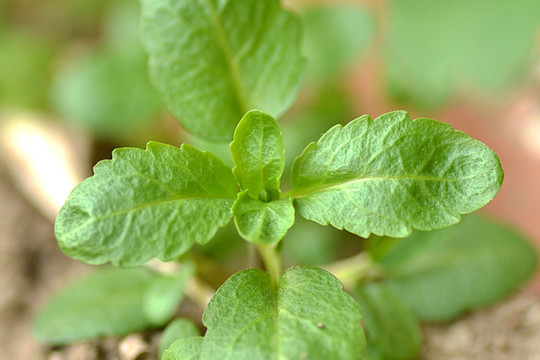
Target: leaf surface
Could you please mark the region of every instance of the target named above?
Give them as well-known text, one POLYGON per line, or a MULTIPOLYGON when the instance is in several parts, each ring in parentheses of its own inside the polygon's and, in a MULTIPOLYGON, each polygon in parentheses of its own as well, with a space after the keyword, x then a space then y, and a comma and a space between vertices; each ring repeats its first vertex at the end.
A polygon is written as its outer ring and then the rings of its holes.
POLYGON ((159 358, 161 359, 164 353, 173 343, 182 338, 195 337, 200 336, 199 331, 195 325, 190 321, 183 318, 179 318, 171 322, 165 329, 161 335, 158 352, 159 358))
POLYGON ((232 157, 235 164, 233 171, 240 185, 241 190, 246 190, 252 198, 267 201, 280 196, 280 180, 285 164, 285 158, 284 141, 278 124, 272 117, 259 111, 252 110, 245 115, 236 128, 233 141, 230 146, 232 157))
POLYGON ((418 358, 421 348, 422 337, 419 325, 411 309, 383 283, 372 283, 357 288, 354 292, 354 296, 362 307, 367 340, 367 351, 370 359, 385 360, 414 360, 418 358))
POLYGON ((174 259, 187 250, 196 242, 203 244, 211 239, 219 227, 225 226, 232 217, 231 209, 237 194, 236 183, 230 168, 212 154, 201 152, 185 144, 180 148, 149 141, 146 149, 127 148, 115 149, 112 160, 102 161, 95 166, 94 175, 77 186, 71 194, 58 215, 55 226, 55 233, 61 248, 67 255, 91 264, 101 264, 109 261, 118 266, 131 266, 140 265, 154 257, 167 261, 174 259))
POLYGON ((365 341, 360 321, 361 313, 359 306, 343 289, 341 283, 332 275, 321 269, 306 267, 294 267, 283 273, 276 288, 269 274, 259 269, 246 270, 232 276, 218 291, 210 303, 203 317, 203 321, 208 330, 205 336, 200 359, 233 359, 237 360, 294 359, 358 359, 364 349, 365 341))
POLYGON ((241 1, 233 0, 143 0, 142 23, 143 42, 150 55, 150 72, 155 83, 165 96, 168 107, 188 130, 198 136, 213 140, 226 141, 231 139, 237 123, 247 111, 256 108, 277 117, 288 108, 296 96, 302 77, 305 62, 300 52, 300 22, 292 15, 281 8, 278 0, 241 1))
POLYGON ((495 153, 484 144, 444 124, 428 119, 419 119, 412 121, 405 111, 386 113, 373 121, 366 115, 351 122, 344 127, 337 125, 324 134, 318 142, 310 144, 293 165, 292 175, 293 189, 291 193, 296 209, 306 218, 324 225, 330 224, 339 229, 345 229, 363 237, 373 234, 400 237, 408 236, 413 229, 431 230, 458 223, 461 214, 472 212, 491 201, 501 186, 503 175, 499 160, 495 153))
MULTIPOLYGON (((150 327, 163 325, 169 318, 163 319, 158 323, 153 315, 148 313, 144 301, 151 287, 162 279, 162 276, 143 269, 123 269, 107 268, 99 270, 67 288, 50 300, 37 316, 33 328, 33 332, 37 339, 49 344, 63 344, 105 336, 117 336, 143 330, 150 327)), ((172 295, 178 304, 183 294, 176 293, 172 295)))
POLYGON ((290 227, 294 224, 295 216, 295 211, 290 198, 265 202, 250 197, 246 191, 238 194, 238 198, 233 206, 233 213, 237 229, 240 235, 246 240, 254 243, 263 244, 269 244, 274 243, 282 239, 290 227))
POLYGON ((509 228, 498 223, 477 216, 469 215, 458 225, 434 232, 416 232, 409 238, 403 240, 380 261, 387 278, 388 286, 401 298, 412 307, 419 318, 425 321, 442 321, 454 318, 465 310, 490 303, 500 299, 525 281, 536 270, 537 260, 536 250, 520 234, 509 228))

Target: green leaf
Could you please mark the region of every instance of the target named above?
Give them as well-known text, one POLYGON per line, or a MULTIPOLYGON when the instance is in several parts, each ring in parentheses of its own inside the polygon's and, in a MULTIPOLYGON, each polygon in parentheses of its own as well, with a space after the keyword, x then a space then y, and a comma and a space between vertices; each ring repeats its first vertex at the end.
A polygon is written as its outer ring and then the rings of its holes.
POLYGON ((324 225, 330 224, 339 229, 344 229, 366 238, 370 233, 399 237, 408 236, 413 229, 431 230, 458 223, 461 214, 472 212, 491 201, 501 186, 503 175, 499 160, 495 153, 484 144, 471 138, 464 133, 454 130, 448 125, 428 119, 419 119, 412 121, 406 112, 398 111, 385 114, 374 120, 366 115, 351 122, 345 127, 337 125, 324 134, 318 142, 310 144, 301 156, 296 159, 292 172, 293 189, 291 194, 296 208, 304 217, 324 225))
POLYGON ((374 26, 371 14, 361 6, 349 4, 330 4, 307 8, 299 13, 304 26, 304 33, 303 50, 308 60, 308 72, 311 77, 321 80, 335 80, 345 69, 348 64, 362 53, 373 38, 374 26))
POLYGON ((177 310, 184 296, 186 285, 189 279, 193 276, 194 270, 193 266, 184 264, 180 273, 172 275, 163 275, 152 284, 144 298, 144 310, 148 318, 155 324, 163 324, 173 316, 177 310))
POLYGON ((246 191, 239 194, 237 199, 233 206, 233 212, 235 223, 239 233, 245 240, 259 244, 270 244, 281 240, 288 230, 294 224, 295 216, 295 211, 290 198, 286 198, 281 200, 275 200, 267 202, 251 198, 246 191))
POLYGON ((249 269, 233 275, 217 292, 204 313, 203 320, 208 329, 204 339, 200 359, 233 359, 237 360, 294 359, 358 359, 364 349, 365 341, 360 321, 361 313, 359 306, 343 289, 342 284, 331 274, 321 269, 306 267, 295 267, 283 272, 278 285, 274 284, 269 274, 259 269, 249 269))
POLYGON ((146 150, 134 148, 123 148, 114 150, 112 160, 101 161, 94 168, 95 175, 78 185, 72 192, 58 215, 55 226, 55 233, 61 248, 67 255, 91 264, 101 264, 109 261, 118 266, 131 266, 140 265, 154 257, 167 261, 174 259, 189 249, 195 242, 203 244, 211 239, 219 227, 225 226, 232 217, 231 209, 237 194, 236 183, 230 168, 212 154, 201 152, 184 143, 180 149, 169 145, 149 141, 146 150))
POLYGON ((255 110, 247 113, 242 119, 235 130, 234 139, 230 146, 232 157, 235 164, 233 171, 240 185, 241 190, 246 190, 252 198, 267 201, 279 198, 280 190, 280 180, 285 164, 285 158, 284 141, 278 124, 271 116, 255 110))
POLYGON ((163 93, 169 108, 189 131, 201 137, 221 141, 230 141, 237 123, 247 111, 256 108, 277 117, 291 105, 297 93, 302 79, 305 62, 300 52, 300 23, 294 16, 281 8, 278 0, 239 1, 235 0, 142 0, 143 9, 142 24, 143 42, 150 55, 150 71, 156 85, 163 93))
POLYGON ((537 263, 536 250, 521 235, 510 228, 493 221, 472 215, 463 218, 461 224, 435 232, 415 232, 412 237, 405 239, 381 260, 381 266, 386 274, 389 287, 413 308, 418 317, 426 321, 439 321, 451 319, 468 309, 494 302, 507 294, 525 281, 535 270, 537 263))
POLYGON ((427 106, 435 106, 440 105, 456 94, 482 93, 515 89, 512 85, 529 67, 528 65, 533 57, 538 32, 540 28, 540 2, 536 0, 478 0, 472 1, 460 0, 433 1, 429 0, 390 0, 388 4, 388 35, 385 52, 386 77, 394 94, 405 100, 413 100, 427 106))
POLYGON ((421 349, 422 337, 419 325, 410 308, 383 283, 372 283, 355 289, 354 296, 362 307, 364 318, 364 323, 367 339, 367 351, 373 359, 382 360, 414 360, 418 358, 421 349))
MULTIPOLYGON (((190 321, 186 319, 180 318, 174 320, 166 327, 161 336, 159 346, 158 352, 159 358, 162 358, 163 353, 175 342, 180 339, 185 338, 192 337, 196 337, 200 336, 199 331, 195 325, 190 321)), ((173 352, 175 350, 171 349, 173 352)))
POLYGON ((193 336, 191 337, 183 338, 175 342, 165 351, 163 355, 162 360, 200 360, 201 349, 203 341, 203 338, 199 336, 193 336))
POLYGON ((43 342, 51 344, 62 344, 105 336, 122 335, 143 330, 150 327, 163 324, 167 319, 158 324, 146 311, 144 300, 147 293, 154 283, 161 280, 161 276, 143 269, 131 269, 123 270, 111 268, 106 268, 95 272, 77 283, 65 289, 51 300, 41 311, 35 320, 33 332, 37 339, 43 342))

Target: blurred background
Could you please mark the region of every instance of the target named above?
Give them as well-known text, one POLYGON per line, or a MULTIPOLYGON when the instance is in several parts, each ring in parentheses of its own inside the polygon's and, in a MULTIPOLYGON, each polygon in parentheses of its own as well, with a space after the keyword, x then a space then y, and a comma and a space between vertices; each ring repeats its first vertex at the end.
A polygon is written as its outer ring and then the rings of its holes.
MULTIPOLYGON (((43 301, 66 282, 88 271, 87 267, 65 257, 57 247, 53 234, 53 223, 56 213, 72 188, 90 174, 92 166, 101 159, 108 158, 116 146, 144 146, 147 141, 154 140, 177 145, 186 142, 221 155, 229 164, 228 145, 209 144, 186 133, 164 107, 160 96, 148 80, 146 55, 139 42, 139 3, 134 0, 0 0, 0 305, 0 347, 9 359, 40 359, 48 351, 34 342, 28 331, 33 314, 43 301)), ((540 0, 348 0, 286 0, 283 5, 299 14, 304 26, 304 52, 309 62, 304 86, 295 104, 280 121, 286 142, 287 169, 308 143, 315 140, 332 125, 347 122, 363 114, 370 114, 372 118, 391 110, 406 109, 412 118, 427 117, 448 123, 489 145, 500 157, 505 173, 504 185, 497 197, 484 211, 516 227, 540 246, 540 18, 540 0)), ((357 242, 330 229, 311 226, 299 221, 289 236, 304 240, 284 244, 288 263, 323 263, 358 248, 357 242), (308 242, 319 246, 304 247, 308 242)), ((230 244, 231 231, 225 229, 207 249, 198 249, 202 258, 214 256, 227 257, 232 270, 245 260, 236 250, 244 245, 240 241, 230 244)), ((539 276, 526 291, 540 295, 539 276)))

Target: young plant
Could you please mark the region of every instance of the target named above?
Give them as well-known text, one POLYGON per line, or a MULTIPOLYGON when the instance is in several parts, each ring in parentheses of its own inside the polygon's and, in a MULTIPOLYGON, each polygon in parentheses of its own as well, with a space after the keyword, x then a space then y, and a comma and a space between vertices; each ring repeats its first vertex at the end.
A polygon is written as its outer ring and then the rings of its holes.
POLYGON ((428 119, 412 120, 405 111, 390 112, 375 119, 365 115, 343 126, 335 125, 294 160, 291 173, 291 190, 282 192, 281 180, 285 166, 284 140, 276 117, 291 104, 299 87, 305 61, 300 53, 299 24, 294 16, 280 8, 278 1, 143 0, 143 38, 150 55, 150 70, 157 87, 162 91, 169 107, 187 129, 210 140, 233 140, 230 146, 234 169, 216 156, 185 144, 180 147, 150 141, 145 149, 116 148, 111 159, 102 161, 94 167, 94 175, 75 188, 59 214, 54 228, 60 247, 67 255, 90 264, 110 263, 121 267, 142 266, 154 257, 166 262, 181 259, 180 272, 169 276, 131 269, 125 279, 131 290, 130 312, 115 311, 126 307, 124 294, 114 291, 121 286, 102 277, 90 279, 75 292, 69 290, 44 311, 36 322, 36 334, 47 342, 60 343, 101 335, 122 334, 169 321, 185 292, 191 297, 201 288, 188 259, 193 244, 206 244, 233 219, 239 235, 257 249, 266 271, 254 268, 237 272, 221 285, 206 308, 202 320, 207 332, 202 336, 183 321, 170 324, 161 348, 165 359, 413 359, 418 355, 421 338, 416 319, 446 320, 470 308, 498 299, 514 288, 532 272, 537 261, 530 246, 512 231, 471 216, 461 225, 429 234, 417 231, 410 239, 398 241, 392 238, 409 236, 414 229, 425 231, 444 228, 459 222, 462 214, 473 212, 491 201, 502 185, 503 173, 496 154, 484 144, 444 124, 428 119), (364 252, 322 268, 298 265, 282 271, 281 241, 294 223, 296 211, 304 218, 370 239, 364 252), (89 316, 95 320, 83 331, 73 331, 89 316), (106 324, 120 322, 128 316, 132 320, 112 329, 106 324), (61 309, 73 309, 68 320, 61 309), (363 324, 367 330, 367 353, 363 324), (80 306, 90 313, 81 315, 80 306))

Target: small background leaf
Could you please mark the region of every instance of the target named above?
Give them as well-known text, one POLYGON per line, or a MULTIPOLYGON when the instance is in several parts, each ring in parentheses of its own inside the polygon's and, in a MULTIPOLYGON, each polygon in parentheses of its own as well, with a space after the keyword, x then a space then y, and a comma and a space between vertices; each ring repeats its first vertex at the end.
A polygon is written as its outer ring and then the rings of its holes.
MULTIPOLYGON (((175 342, 181 338, 196 337, 200 335, 199 331, 195 325, 190 321, 186 319, 180 318, 171 322, 165 329, 161 335, 158 352, 158 357, 162 358, 163 353, 175 342)), ((174 347, 170 352, 175 352, 174 347)))
POLYGON ((301 10, 299 14, 303 22, 304 30, 303 51, 308 60, 308 76, 321 80, 332 80, 343 72, 347 65, 362 53, 373 37, 374 29, 373 19, 368 11, 362 7, 346 4, 329 4, 301 10))
POLYGON ((373 283, 361 286, 354 290, 354 296, 360 304, 363 311, 365 328, 367 339, 367 350, 370 360, 414 360, 418 358, 421 349, 422 335, 419 325, 411 309, 383 283, 373 283))
POLYGON ((293 189, 291 193, 296 208, 303 217, 325 225, 330 224, 339 229, 345 229, 363 237, 373 234, 399 237, 408 236, 413 228, 427 230, 441 228, 458 222, 461 214, 472 212, 491 201, 501 186, 503 175, 499 160, 495 153, 484 144, 471 138, 464 133, 454 130, 448 125, 428 119, 411 120, 406 112, 398 111, 385 114, 374 120, 364 116, 351 122, 346 127, 335 126, 322 136, 318 142, 310 144, 301 156, 296 159, 292 171, 293 189))
POLYGON ((107 19, 103 44, 98 48, 92 49, 73 58, 68 59, 55 78, 51 91, 52 105, 65 121, 78 124, 91 131, 99 137, 111 139, 125 139, 134 134, 151 129, 153 119, 163 106, 160 94, 150 83, 147 73, 147 57, 139 41, 138 21, 140 12, 138 3, 133 1, 119 1, 112 3, 107 19))
POLYGON ((199 336, 193 336, 180 339, 175 342, 165 351, 163 355, 162 360, 199 360, 203 341, 203 338, 199 336))
POLYGON ((51 344, 62 344, 105 336, 122 335, 143 330, 150 327, 162 325, 167 319, 158 324, 155 318, 149 318, 145 309, 144 299, 148 291, 156 282, 161 280, 162 276, 143 269, 123 269, 106 268, 97 271, 78 282, 67 288, 55 297, 44 307, 35 320, 33 331, 36 338, 43 342, 51 344))
POLYGON ((150 71, 156 85, 164 94, 168 107, 188 130, 198 136, 217 141, 227 141, 231 139, 237 123, 248 110, 258 109, 277 117, 291 105, 298 91, 305 63, 300 51, 300 23, 294 16, 282 9, 278 0, 239 1, 197 0, 169 0, 161 1, 143 0, 142 30, 144 43, 150 55, 150 71))
POLYGON ((450 228, 433 232, 415 232, 411 237, 398 242, 396 247, 379 261, 387 276, 388 285, 395 293, 412 307, 417 315, 424 321, 441 321, 451 319, 468 309, 493 302, 500 299, 525 281, 535 270, 537 263, 536 250, 524 239, 522 235, 503 225, 477 216, 470 215, 463 218, 461 223, 450 228))
POLYGON ((225 226, 232 217, 231 209, 237 193, 236 182, 230 168, 215 156, 209 153, 203 153, 185 144, 180 149, 172 146, 149 141, 146 150, 131 148, 116 149, 113 153, 113 159, 100 162, 94 169, 95 175, 76 186, 58 215, 55 226, 55 233, 61 248, 67 255, 91 264, 100 264, 109 261, 118 266, 130 266, 141 265, 153 257, 157 257, 164 261, 172 260, 190 248, 195 242, 204 243, 210 240, 219 227, 225 226))

